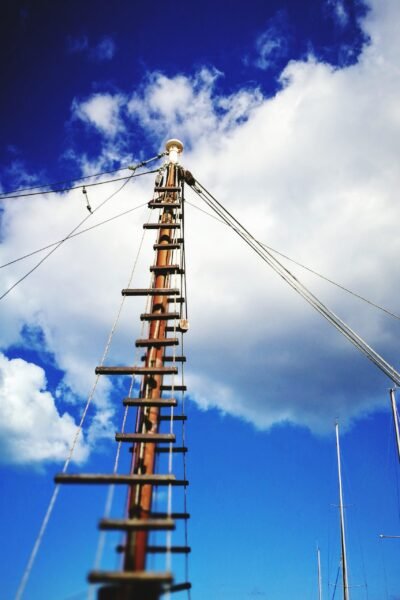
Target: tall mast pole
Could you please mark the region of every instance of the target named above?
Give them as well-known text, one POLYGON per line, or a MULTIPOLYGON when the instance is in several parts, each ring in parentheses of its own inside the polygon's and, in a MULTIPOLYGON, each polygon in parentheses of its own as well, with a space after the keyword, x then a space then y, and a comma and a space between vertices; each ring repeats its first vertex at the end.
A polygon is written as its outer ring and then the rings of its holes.
POLYGON ((398 417, 396 402, 395 396, 394 389, 390 389, 391 406, 392 408, 393 417, 395 429, 396 442, 399 462, 400 460, 400 435, 398 417))
MULTIPOLYGON (((175 223, 174 209, 166 207, 162 212, 160 220, 163 225, 159 232, 155 264, 153 288, 164 290, 169 287, 169 277, 168 266, 170 266, 173 253, 170 247, 174 237, 175 230, 170 226, 175 223), (165 245, 166 249, 161 248, 165 245)), ((128 532, 124 562, 124 570, 129 571, 144 571, 146 566, 148 531, 128 532)), ((151 513, 152 505, 153 485, 137 485, 130 489, 128 504, 128 517, 133 518, 147 519, 151 513)), ((166 171, 165 195, 173 205, 176 201, 178 182, 178 158, 183 149, 183 144, 177 140, 170 140, 166 145, 168 156, 166 171)), ((165 347, 157 345, 157 340, 163 340, 166 336, 166 321, 161 319, 150 322, 149 331, 149 338, 155 340, 154 345, 148 348, 145 358, 145 367, 163 367, 165 347)), ((154 473, 156 450, 156 444, 146 443, 138 443, 134 445, 131 474, 143 474, 150 475, 154 473)), ((159 425, 160 408, 155 406, 139 408, 137 420, 138 433, 157 434, 159 425)), ((162 375, 152 375, 143 377, 141 397, 147 399, 156 399, 161 397, 162 375)), ((152 296, 151 314, 159 313, 168 313, 168 296, 161 294, 152 296)))
POLYGON ((336 432, 336 439, 337 457, 338 469, 339 491, 340 524, 341 532, 341 552, 342 568, 343 590, 343 596, 344 600, 349 600, 348 572, 347 563, 346 545, 345 532, 344 509, 342 484, 341 467, 340 445, 339 440, 339 427, 337 422, 335 426, 336 432))
POLYGON ((171 286, 173 275, 184 275, 183 192, 183 170, 179 165, 179 157, 184 145, 178 140, 172 139, 166 145, 168 160, 160 169, 156 178, 153 198, 148 203, 149 208, 160 211, 158 221, 144 224, 144 228, 159 231, 155 246, 155 261, 150 267, 152 276, 150 288, 130 288, 122 290, 123 296, 142 296, 148 298, 148 306, 139 319, 148 323, 148 337, 136 340, 136 347, 144 349, 144 366, 115 366, 101 365, 96 368, 96 375, 119 376, 142 376, 139 397, 124 397, 123 406, 137 408, 134 432, 126 432, 124 416, 123 431, 115 434, 116 443, 126 442, 131 445, 132 459, 128 474, 115 472, 111 474, 93 473, 62 473, 55 476, 56 483, 73 484, 128 485, 128 495, 125 516, 121 519, 110 518, 108 513, 98 524, 102 531, 125 531, 125 541, 115 549, 123 554, 122 569, 113 571, 93 569, 87 578, 91 584, 106 584, 98 589, 98 600, 158 600, 162 594, 191 589, 190 582, 175 583, 170 567, 171 553, 187 554, 191 551, 189 546, 171 546, 168 532, 175 530, 177 518, 185 522, 191 516, 185 511, 172 513, 172 486, 187 487, 187 478, 176 478, 172 471, 172 452, 186 453, 185 445, 175 446, 176 436, 173 432, 173 421, 186 421, 186 415, 173 415, 178 402, 175 397, 164 397, 164 392, 186 391, 185 384, 175 385, 174 380, 164 385, 163 376, 178 375, 177 363, 185 362, 185 356, 175 354, 179 342, 178 333, 184 333, 188 328, 186 319, 182 319, 182 306, 185 301, 182 279, 179 286, 171 286), (155 511, 153 505, 153 488, 160 485, 167 486, 168 496, 166 511, 155 511), (146 567, 147 554, 166 554, 166 571, 151 571, 146 567), (168 456, 168 473, 156 473, 156 456, 163 453, 168 456), (167 533, 167 545, 149 544, 149 534, 159 531, 167 533), (163 433, 160 424, 169 420, 170 433, 163 433), (179 253, 180 261, 173 261, 175 251, 179 253), (172 354, 165 353, 167 348, 175 347, 172 354), (174 312, 169 307, 173 302, 175 306, 174 312), (173 326, 167 326, 168 321, 173 322, 173 326), (175 307, 180 304, 180 310, 175 307))
POLYGON ((317 554, 318 574, 318 600, 322 600, 322 578, 321 569, 320 550, 318 546, 317 547, 317 554))

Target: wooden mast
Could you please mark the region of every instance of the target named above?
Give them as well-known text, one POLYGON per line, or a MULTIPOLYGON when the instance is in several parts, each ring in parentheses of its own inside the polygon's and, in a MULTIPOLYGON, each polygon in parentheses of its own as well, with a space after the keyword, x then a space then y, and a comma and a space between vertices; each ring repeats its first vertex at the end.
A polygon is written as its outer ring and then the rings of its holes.
POLYGON ((170 312, 170 305, 183 305, 182 289, 171 287, 171 277, 175 274, 184 275, 183 263, 184 241, 183 237, 182 170, 178 163, 184 145, 178 140, 168 140, 166 146, 167 162, 156 179, 153 198, 149 203, 149 208, 160 210, 159 222, 144 224, 144 228, 158 231, 157 241, 154 245, 155 261, 150 267, 152 283, 149 289, 135 288, 122 290, 123 296, 138 296, 149 297, 151 311, 141 314, 141 320, 148 322, 148 338, 136 340, 136 346, 144 349, 143 366, 100 366, 96 368, 97 375, 137 375, 142 377, 139 397, 129 397, 122 400, 125 407, 137 407, 134 433, 118 432, 115 437, 117 442, 127 442, 133 444, 131 465, 128 474, 82 474, 60 473, 55 478, 56 483, 69 484, 108 484, 128 486, 127 513, 123 519, 112 519, 107 516, 99 522, 99 528, 108 531, 125 531, 125 543, 117 547, 117 551, 123 554, 122 571, 91 571, 87 577, 91 584, 106 584, 98 589, 98 600, 158 600, 161 594, 191 589, 190 582, 175 583, 171 571, 153 572, 147 570, 146 559, 148 554, 189 554, 190 548, 186 546, 156 545, 149 545, 149 533, 157 531, 167 532, 175 529, 175 519, 187 520, 190 515, 185 512, 172 512, 169 501, 166 512, 153 512, 153 486, 166 486, 170 497, 172 486, 187 487, 187 478, 177 479, 171 472, 160 474, 155 472, 155 459, 157 454, 175 452, 184 453, 188 450, 182 446, 173 447, 175 436, 172 432, 172 425, 174 421, 187 419, 184 415, 174 416, 173 410, 178 400, 165 392, 185 391, 185 385, 163 384, 164 376, 177 375, 179 369, 176 365, 185 361, 185 357, 173 354, 165 355, 167 347, 177 348, 179 344, 177 333, 187 331, 187 321, 181 319, 181 311, 170 312), (160 425, 164 420, 171 423, 171 433, 159 432, 160 425), (179 264, 172 264, 175 249, 181 254, 179 264), (167 324, 172 321, 173 327, 167 324))
MULTIPOLYGON (((162 227, 159 232, 154 273, 154 295, 151 302, 151 315, 161 315, 168 313, 168 295, 158 295, 157 290, 169 288, 171 259, 174 252, 167 247, 173 242, 175 230, 169 226, 175 223, 174 209, 167 206, 163 208, 160 220, 162 227)), ((146 554, 148 531, 128 532, 124 564, 124 569, 128 571, 143 571, 146 566, 146 554)), ((177 195, 178 177, 177 165, 178 155, 183 149, 182 143, 177 140, 170 140, 166 146, 168 157, 164 202, 175 204, 177 195)), ((155 345, 148 347, 145 359, 145 368, 163 367, 164 361, 165 346, 158 346, 156 341, 166 339, 166 332, 167 320, 163 319, 150 321, 149 332, 149 338, 155 341, 155 345)), ((148 519, 151 511, 153 490, 153 485, 131 487, 129 495, 129 518, 148 519)), ((154 474, 154 466, 156 445, 151 443, 135 444, 131 470, 132 474, 154 474)), ((160 406, 150 406, 138 409, 137 432, 147 434, 158 434, 160 406)), ((148 375, 143 378, 142 387, 140 397, 148 399, 154 399, 161 398, 162 375, 148 375)))

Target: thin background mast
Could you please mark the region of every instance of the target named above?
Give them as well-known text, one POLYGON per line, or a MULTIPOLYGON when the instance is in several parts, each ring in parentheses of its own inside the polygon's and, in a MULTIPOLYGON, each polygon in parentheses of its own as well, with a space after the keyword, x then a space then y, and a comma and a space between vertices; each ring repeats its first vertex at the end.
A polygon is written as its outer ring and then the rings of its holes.
POLYGON ((343 491, 342 487, 341 466, 340 448, 339 439, 339 427, 337 422, 335 426, 336 434, 336 439, 337 457, 338 469, 339 491, 340 524, 341 530, 341 549, 342 567, 343 589, 343 596, 344 600, 350 600, 349 592, 348 579, 347 557, 346 552, 345 527, 344 516, 343 491))

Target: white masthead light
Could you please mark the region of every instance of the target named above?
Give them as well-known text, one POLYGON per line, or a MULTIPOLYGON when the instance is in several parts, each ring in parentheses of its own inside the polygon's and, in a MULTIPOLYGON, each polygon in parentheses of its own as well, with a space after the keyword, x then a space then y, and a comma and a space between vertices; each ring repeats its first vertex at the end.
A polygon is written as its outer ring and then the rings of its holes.
POLYGON ((176 139, 171 139, 166 142, 166 150, 168 153, 169 158, 169 162, 173 163, 175 164, 179 162, 179 156, 182 152, 184 147, 182 142, 180 140, 176 139))

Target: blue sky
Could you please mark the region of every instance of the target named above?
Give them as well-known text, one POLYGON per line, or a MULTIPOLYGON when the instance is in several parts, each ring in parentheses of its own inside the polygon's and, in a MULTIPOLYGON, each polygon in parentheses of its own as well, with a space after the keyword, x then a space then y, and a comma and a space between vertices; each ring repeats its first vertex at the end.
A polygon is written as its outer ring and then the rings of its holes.
MULTIPOLYGON (((400 130, 397 26, 400 11, 396 0, 320 0, 188 5, 182 2, 147 5, 121 2, 5 2, 1 9, 1 102, 0 185, 2 191, 68 179, 124 166, 158 153, 169 137, 180 137, 186 146, 181 162, 263 242, 398 314, 398 209, 400 130)), ((185 339, 189 454, 190 568, 194 600, 317 598, 316 543, 321 548, 325 598, 333 598, 339 551, 334 423, 337 417, 341 425, 352 598, 400 598, 397 540, 378 540, 378 533, 400 534, 399 473, 388 401, 389 381, 298 298, 225 227, 200 211, 201 201, 188 190, 187 222, 188 306, 191 328, 185 339)), ((62 468, 109 332, 141 240, 145 207, 68 242, 1 302, 0 365, 1 532, 1 599, 13 598, 53 489, 53 475, 62 468)), ((27 600, 86 598, 86 574, 93 564, 98 540, 97 522, 104 512, 105 490, 62 489, 26 591, 27 600)), ((87 214, 81 189, 60 194, 1 200, 0 264, 64 237, 87 214)), ((120 429, 123 386, 101 381, 70 470, 112 471, 115 453, 113 433, 120 429)), ((288 262, 284 263, 398 369, 398 322, 288 262)), ((141 301, 127 301, 110 351, 109 364, 131 364, 133 340, 139 337, 141 301)), ((145 203, 151 197, 153 181, 151 174, 129 185, 90 220, 89 225, 145 203)), ((146 287, 153 240, 147 233, 134 275, 134 287, 146 287)), ((2 292, 36 263, 37 256, 2 269, 2 292)), ((87 189, 91 205, 96 208, 119 184, 87 189)), ((115 566, 112 537, 107 542, 103 566, 115 566)), ((125 497, 117 493, 112 514, 120 516, 125 497)), ((121 472, 127 468, 128 456, 122 456, 121 472)))

